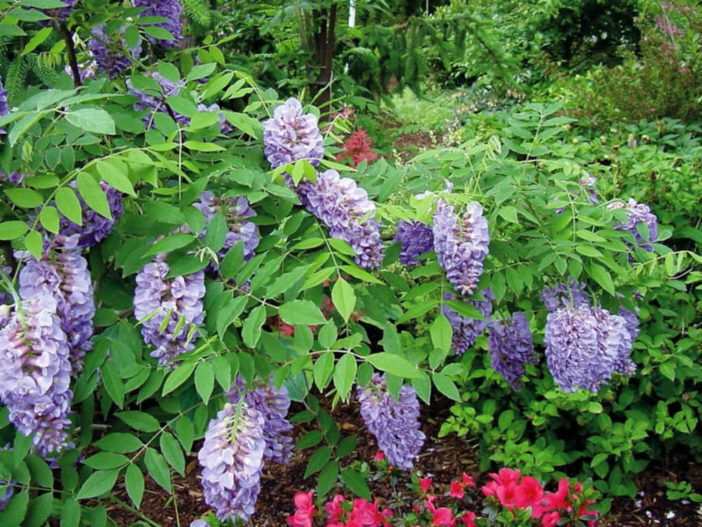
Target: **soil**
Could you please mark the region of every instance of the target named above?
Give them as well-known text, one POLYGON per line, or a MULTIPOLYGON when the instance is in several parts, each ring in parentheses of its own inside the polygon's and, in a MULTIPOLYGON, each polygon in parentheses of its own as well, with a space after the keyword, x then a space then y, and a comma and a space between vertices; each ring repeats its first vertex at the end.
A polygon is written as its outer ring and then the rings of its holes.
MULTIPOLYGON (((636 499, 620 498, 615 500, 610 514, 598 523, 599 527, 655 526, 660 527, 702 527, 702 516, 699 504, 667 500, 664 482, 683 480, 691 482, 696 489, 702 488, 702 466, 685 462, 681 459, 671 459, 666 467, 660 466, 650 468, 636 478, 637 486, 644 493, 636 499)), ((186 476, 174 478, 174 493, 173 497, 146 476, 146 489, 140 515, 115 502, 109 509, 109 516, 121 527, 144 525, 144 516, 150 520, 149 525, 165 527, 188 527, 190 522, 205 515, 209 509, 202 500, 197 459, 193 455, 187 464, 186 476)), ((478 488, 487 481, 486 475, 479 470, 475 449, 478 440, 459 438, 453 434, 442 438, 437 437, 440 426, 449 414, 450 401, 443 400, 431 405, 431 414, 425 406, 422 418, 423 430, 427 437, 426 447, 417 461, 417 469, 424 475, 431 475, 435 483, 446 484, 464 472, 474 477, 478 485, 469 499, 478 504, 483 498, 478 488)), ((306 480, 303 476, 311 450, 295 451, 289 464, 285 466, 269 464, 264 471, 256 512, 250 524, 255 527, 286 526, 285 518, 294 510, 293 497, 296 492, 314 489, 316 484, 314 475, 306 480)), ((340 405, 332 413, 345 434, 359 434, 356 450, 343 461, 345 465, 356 459, 370 461, 377 451, 374 441, 365 430, 356 405, 340 405)), ((401 476, 392 487, 388 478, 369 482, 372 494, 384 504, 392 501, 397 489, 404 489, 409 482, 408 476, 401 476)), ((121 482, 115 490, 115 499, 129 504, 124 486, 121 482)), ((295 425, 293 434, 297 439, 311 428, 311 424, 295 425)))

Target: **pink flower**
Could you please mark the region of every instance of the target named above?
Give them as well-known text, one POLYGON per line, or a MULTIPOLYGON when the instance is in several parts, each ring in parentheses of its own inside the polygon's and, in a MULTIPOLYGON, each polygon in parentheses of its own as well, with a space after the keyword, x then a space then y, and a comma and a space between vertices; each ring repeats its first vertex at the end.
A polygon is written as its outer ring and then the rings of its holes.
POLYGON ((460 518, 461 522, 463 523, 465 527, 476 527, 476 525, 474 521, 476 517, 476 514, 472 512, 468 511, 466 511, 460 518))
POLYGON ((543 496, 543 500, 545 504, 545 509, 550 511, 565 510, 570 510, 571 507, 569 498, 570 486, 569 482, 566 478, 562 478, 558 484, 558 490, 554 493, 548 493, 543 496))
POLYGON ((317 511, 314 505, 313 499, 314 491, 309 491, 308 493, 300 492, 296 493, 294 497, 294 501, 296 508, 295 514, 286 519, 287 523, 292 527, 312 527, 314 519, 314 515, 317 511))
POLYGON ((324 505, 325 511, 329 517, 330 521, 338 522, 340 519, 343 512, 344 512, 341 503, 345 501, 344 497, 340 495, 336 495, 332 500, 328 502, 324 505))
POLYGON ((544 493, 543 489, 538 480, 530 476, 524 476, 514 492, 514 503, 517 507, 524 508, 531 507, 532 511, 532 517, 538 518, 543 514, 543 509, 541 504, 543 499, 544 493))
POLYGON ((515 494, 517 487, 517 485, 513 483, 508 483, 510 484, 502 485, 497 487, 496 496, 502 505, 510 510, 514 509, 515 503, 515 494))
POLYGON ((421 492, 425 493, 429 491, 431 489, 432 483, 433 481, 431 477, 428 477, 424 478, 419 478, 418 483, 419 481, 419 485, 421 492))
POLYGON ((457 481, 452 481, 450 485, 450 491, 449 495, 454 498, 459 499, 463 499, 464 495, 464 487, 462 483, 457 481))
POLYGON ((545 514, 542 518, 542 527, 556 527, 561 517, 558 512, 552 512, 545 514))
POLYGON ((474 479, 470 476, 465 473, 462 473, 462 482, 464 486, 471 488, 475 488, 476 486, 474 479))
POLYGON ((384 453, 379 451, 379 452, 375 454, 374 459, 375 461, 380 462, 381 462, 385 460, 385 455, 384 453))
POLYGON ((429 500, 425 502, 425 507, 429 510, 432 515, 432 521, 431 525, 437 527, 441 526, 446 527, 451 527, 455 526, 456 521, 453 517, 452 511, 448 508, 443 507, 438 509, 433 505, 432 501, 429 500))

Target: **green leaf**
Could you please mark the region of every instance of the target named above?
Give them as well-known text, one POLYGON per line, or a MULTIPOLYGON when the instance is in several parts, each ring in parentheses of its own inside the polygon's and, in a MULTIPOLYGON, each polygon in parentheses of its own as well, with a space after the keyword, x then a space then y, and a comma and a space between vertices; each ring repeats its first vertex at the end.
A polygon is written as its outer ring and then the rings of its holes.
POLYGON ((453 331, 451 325, 446 316, 440 313, 433 322, 430 328, 430 332, 432 343, 436 349, 438 349, 447 354, 450 350, 452 341, 453 331))
POLYGON ((93 210, 109 220, 113 219, 106 195, 99 183, 90 175, 84 172, 78 174, 76 182, 79 193, 88 206, 93 210))
POLYGON ((438 391, 443 394, 447 397, 453 400, 461 402, 460 394, 454 382, 448 377, 440 373, 436 373, 432 375, 433 382, 438 391))
POLYGON ((185 142, 184 146, 190 150, 194 151, 207 152, 217 152, 226 150, 224 148, 216 144, 212 143, 208 143, 200 141, 191 140, 185 142))
POLYGON ((26 35, 26 32, 22 30, 19 26, 15 24, 5 23, 0 23, 0 36, 6 36, 10 37, 15 36, 22 36, 26 35))
POLYGON ((65 499, 61 505, 60 527, 79 527, 81 515, 81 508, 79 503, 74 498, 70 497, 65 499))
POLYGON ((356 301, 356 296, 352 286, 344 279, 340 277, 334 285, 332 289, 331 296, 334 305, 339 313, 347 322, 355 307, 356 301))
POLYGON ((125 484, 128 495, 137 509, 139 508, 143 497, 145 487, 144 478, 142 473, 138 466, 132 464, 127 469, 125 477, 125 484))
POLYGON ((130 453, 138 450, 144 445, 135 435, 128 433, 112 433, 103 437, 95 443, 95 446, 103 450, 120 453, 130 453))
POLYGON ((163 456, 153 448, 147 448, 144 460, 147 470, 154 480, 165 490, 170 493, 171 491, 171 477, 169 468, 163 456))
POLYGON ((262 325, 265 321, 266 312, 266 308, 263 304, 253 309, 243 324, 242 329, 242 338, 246 346, 250 348, 254 348, 260 338, 262 325))
POLYGON ((309 266, 299 266, 292 271, 284 274, 269 286, 266 291, 266 298, 273 298, 287 291, 295 285, 298 281, 302 279, 309 268, 309 266))
POLYGON ((191 449, 194 438, 194 426, 192 421, 187 416, 181 416, 175 423, 174 429, 177 437, 183 446, 184 450, 188 453, 191 449))
POLYGON ((351 353, 346 353, 338 360, 333 376, 334 384, 340 397, 344 400, 349 393, 355 379, 357 370, 357 366, 355 358, 351 353))
POLYGON ((189 125, 187 128, 193 131, 201 129, 208 128, 215 125, 218 125, 219 121, 219 116, 217 112, 207 112, 203 111, 198 113, 193 116, 189 125))
POLYGON ((251 117, 247 114, 228 111, 224 111, 225 118, 230 124, 241 131, 258 140, 262 139, 263 131, 262 126, 260 121, 251 117))
POLYGON ((87 458, 84 462, 85 465, 95 469, 114 469, 119 468, 129 463, 129 458, 120 454, 109 452, 101 452, 87 458))
POLYGON ((590 263, 590 274, 595 281, 599 284, 609 293, 614 296, 616 295, 614 285, 611 276, 607 270, 603 267, 595 263, 590 263))
POLYGON ((310 456, 303 479, 306 478, 322 469, 326 464, 329 460, 331 456, 331 449, 327 446, 323 446, 318 449, 310 456))
POLYGON ((326 320, 317 306, 312 302, 308 300, 296 300, 282 305, 279 310, 279 315, 284 322, 293 325, 317 325, 324 324, 326 320))
POLYGON ((367 500, 371 500, 370 490, 364 477, 358 472, 350 467, 346 467, 341 474, 341 478, 345 485, 353 492, 360 497, 367 500))
POLYGON ((339 466, 337 461, 333 460, 326 465, 321 471, 317 480, 317 493, 320 497, 326 495, 334 486, 336 484, 339 472, 339 466))
POLYGON ((323 435, 321 431, 317 430, 308 431, 297 443, 296 447, 299 451, 316 445, 320 443, 323 439, 323 435))
POLYGON ((12 527, 21 525, 22 521, 25 517, 27 512, 29 497, 28 492, 24 491, 13 495, 4 510, 0 511, 0 525, 12 527))
POLYGON ((116 468, 112 470, 98 471, 93 473, 83 484, 76 498, 77 500, 93 498, 102 495, 112 490, 116 482, 119 472, 116 468))
POLYGON ((36 33, 34 35, 26 45, 23 50, 21 54, 23 57, 32 51, 46 40, 53 31, 53 27, 49 26, 41 29, 36 33))
POLYGON ((115 189, 123 193, 136 197, 136 195, 132 183, 127 174, 127 167, 121 163, 110 162, 109 160, 103 160, 96 163, 97 170, 102 179, 115 189))
POLYGON ((185 476, 185 458, 179 442, 174 436, 167 432, 164 432, 160 438, 160 445, 162 454, 168 462, 181 476, 185 476))
POLYGON ((84 108, 86 109, 71 110, 65 116, 67 121, 78 128, 84 131, 95 133, 113 135, 116 133, 115 128, 115 123, 112 117, 104 110, 96 108, 84 108))
POLYGON ((43 240, 41 234, 37 231, 32 231, 26 236, 25 241, 25 247, 36 259, 40 259, 43 249, 43 240))
POLYGON ((173 391, 186 381, 190 376, 195 368, 196 363, 192 362, 185 362, 177 367, 174 371, 169 374, 163 386, 162 393, 162 397, 173 391))
POLYGON ((318 336, 318 341, 320 345, 327 349, 329 349, 337 339, 338 335, 337 328, 333 320, 329 320, 319 331, 318 336))
POLYGON ((195 383, 196 389, 205 404, 208 402, 214 388, 214 371, 211 364, 208 362, 204 362, 199 365, 195 373, 195 383))
POLYGON ((190 71, 185 79, 188 81, 198 80, 209 76, 215 71, 216 67, 216 63, 212 62, 213 63, 201 64, 195 65, 190 71))
POLYGON ((332 374, 334 370, 334 358, 332 353, 324 353, 315 363, 313 369, 313 375, 315 383, 321 392, 326 388, 326 387, 331 379, 332 374))
POLYGON ((40 527, 44 525, 50 516, 53 508, 53 496, 52 492, 47 492, 31 501, 24 522, 22 523, 23 527, 40 527))
POLYGON ((195 241, 196 239, 193 235, 187 234, 174 234, 164 238, 155 243, 143 256, 150 256, 165 252, 171 252, 186 247, 195 241))
POLYGON ((413 379, 421 377, 421 372, 411 363, 408 360, 401 356, 385 352, 382 352, 369 355, 364 358, 377 369, 401 377, 413 379))
POLYGON ((499 209, 499 215, 509 222, 513 223, 518 224, 519 222, 517 214, 517 209, 513 206, 506 206, 499 209))
POLYGON ((68 187, 61 187, 56 191, 55 198, 56 205, 58 209, 64 216, 77 225, 82 225, 82 208, 79 200, 72 189, 68 187))
POLYGON ((42 207, 39 217, 41 225, 48 231, 55 234, 58 234, 59 230, 60 221, 58 212, 56 208, 52 206, 49 205, 42 207))
POLYGON ((12 240, 16 239, 20 237, 27 232, 28 228, 27 224, 22 221, 8 221, 0 223, 0 240, 12 240))
POLYGON ((144 432, 154 432, 160 429, 160 425, 157 419, 148 413, 137 411, 123 411, 115 414, 118 418, 134 429, 144 432))
POLYGON ((5 193, 12 202, 17 206, 23 208, 35 208, 41 205, 44 200, 43 196, 38 192, 34 190, 26 188, 13 188, 5 190, 5 193))
POLYGON ((219 251, 224 245, 228 228, 226 221, 221 212, 218 212, 211 217, 207 226, 204 242, 211 249, 215 252, 219 251))

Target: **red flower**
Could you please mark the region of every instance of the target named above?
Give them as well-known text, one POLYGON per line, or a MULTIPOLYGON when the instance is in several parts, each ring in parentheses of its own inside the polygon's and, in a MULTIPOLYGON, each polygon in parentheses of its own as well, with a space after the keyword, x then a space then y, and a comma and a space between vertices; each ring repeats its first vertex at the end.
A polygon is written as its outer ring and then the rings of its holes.
POLYGON ((336 495, 332 500, 328 502, 324 505, 325 509, 330 521, 339 521, 344 511, 343 510, 341 503, 345 501, 344 497, 340 495, 336 495))
POLYGON ((542 502, 544 494, 543 488, 537 480, 530 476, 524 476, 519 484, 516 488, 514 494, 514 502, 517 507, 524 508, 531 507, 532 511, 532 517, 539 518, 543 513, 542 502))
POLYGON ((432 478, 428 477, 424 478, 419 478, 418 483, 419 481, 419 485, 421 492, 425 493, 429 491, 431 489, 432 483, 432 478))
POLYGON ((545 509, 550 511, 565 510, 570 510, 571 507, 569 498, 570 486, 569 482, 566 478, 562 478, 558 484, 558 490, 554 493, 548 493, 544 495, 543 500, 545 504, 545 509))
POLYGON ((461 522, 463 523, 465 527, 476 527, 476 525, 474 521, 476 517, 476 514, 472 512, 468 511, 466 511, 460 518, 461 522))
POLYGON ((432 516, 432 521, 431 525, 437 527, 441 526, 446 527, 451 527, 455 526, 455 521, 456 521, 453 517, 452 511, 448 508, 443 507, 438 509, 434 506, 432 502, 428 500, 425 504, 426 508, 431 512, 432 516))
POLYGON ((556 527, 561 517, 558 512, 552 512, 545 514, 542 518, 542 527, 556 527))
POLYGON ((295 514, 286 519, 287 523, 292 527, 312 527, 314 519, 314 515, 317 511, 313 502, 314 491, 309 491, 308 493, 300 492, 296 493, 294 497, 294 501, 296 508, 295 514))
POLYGON ((379 451, 379 452, 375 454, 374 459, 375 461, 380 462, 381 462, 385 460, 385 455, 384 453, 379 451))
POLYGON ((462 481, 463 485, 468 487, 471 488, 475 488, 476 486, 474 479, 470 476, 465 473, 462 473, 462 481))
POLYGON ((350 157, 352 161, 351 164, 355 167, 365 160, 372 161, 378 158, 378 155, 371 150, 371 140, 364 129, 360 128, 352 133, 344 145, 344 150, 336 156, 336 160, 339 161, 350 157))
POLYGON ((464 495, 464 487, 462 483, 457 481, 452 481, 450 485, 450 491, 449 495, 454 498, 459 499, 463 499, 464 495))
POLYGON ((507 468, 501 468, 497 474, 489 474, 490 477, 496 481, 499 485, 503 485, 516 484, 519 480, 521 476, 521 470, 514 470, 507 468))
POLYGON ((517 489, 517 485, 513 483, 508 483, 510 484, 502 485, 497 487, 496 496, 499 500, 502 505, 510 510, 512 510, 516 504, 515 501, 515 494, 517 489))

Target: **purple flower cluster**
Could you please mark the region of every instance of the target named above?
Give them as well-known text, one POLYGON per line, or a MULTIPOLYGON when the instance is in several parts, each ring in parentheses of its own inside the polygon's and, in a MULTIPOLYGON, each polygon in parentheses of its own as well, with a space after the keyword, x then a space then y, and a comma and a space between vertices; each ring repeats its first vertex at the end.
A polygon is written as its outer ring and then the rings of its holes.
POLYGON ((66 237, 58 234, 55 241, 43 254, 40 260, 36 260, 33 256, 23 253, 24 265, 19 276, 19 292, 22 299, 41 298, 52 298, 56 303, 56 313, 60 321, 60 327, 65 334, 70 351, 70 361, 75 374, 82 370, 83 360, 86 352, 92 349, 93 319, 95 312, 92 283, 86 260, 81 254, 77 235, 66 237))
POLYGON ((490 239, 487 220, 482 214, 482 208, 477 202, 473 202, 468 205, 462 220, 454 213, 454 207, 446 204, 443 200, 439 200, 433 219, 434 249, 437 254, 439 262, 446 272, 447 278, 461 294, 467 295, 472 294, 475 290, 483 270, 483 262, 489 251, 488 247, 490 239))
POLYGON ((399 257, 400 263, 410 266, 415 266, 421 263, 420 255, 433 249, 434 244, 433 231, 431 227, 419 221, 412 221, 408 222, 403 220, 398 223, 396 236, 393 241, 399 241, 401 246, 401 251, 399 257))
POLYGON ((29 436, 41 455, 45 456, 61 450, 66 444, 70 422, 68 418, 72 393, 69 388, 71 373, 69 344, 56 314, 57 304, 55 298, 48 294, 27 298, 11 313, 0 331, 0 400, 9 410, 9 419, 23 435, 29 436))
POLYGON ((244 252, 244 257, 247 261, 254 256, 254 252, 260 241, 258 227, 255 223, 245 220, 257 215, 251 207, 245 197, 215 197, 211 191, 203 191, 199 201, 192 204, 204 214, 206 222, 200 236, 204 238, 207 227, 212 217, 218 212, 222 212, 228 227, 224 245, 217 255, 222 256, 236 243, 243 242, 244 252))
POLYGON ((142 324, 141 333, 145 342, 155 346, 155 350, 150 354, 163 366, 172 367, 175 359, 180 355, 194 348, 194 341, 198 336, 197 325, 204 321, 203 298, 205 293, 204 274, 202 270, 187 276, 182 276, 166 279, 170 267, 165 261, 165 255, 159 255, 153 262, 145 265, 137 275, 134 302, 134 315, 142 324))
MULTIPOLYGON (((80 63, 78 65, 80 79, 83 83, 87 80, 94 79, 96 76, 98 67, 94 59, 88 62, 80 63)), ((66 65, 64 70, 67 75, 72 76, 72 71, 70 65, 66 65)))
POLYGON ((263 424, 262 431, 265 442, 264 457, 276 463, 287 464, 293 449, 293 439, 288 435, 292 428, 292 424, 286 419, 291 402, 286 387, 276 388, 271 380, 257 383, 253 388, 248 391, 242 378, 238 376, 233 387, 227 394, 231 404, 237 404, 243 397, 247 406, 258 411, 263 417, 263 424))
POLYGON ((319 129, 317 118, 311 114, 302 114, 302 104, 297 99, 291 98, 275 109, 273 117, 263 122, 264 134, 264 152, 273 169, 274 168, 303 159, 309 160, 312 165, 317 166, 324 155, 323 138, 319 129))
POLYGON ((569 277, 568 283, 560 283, 553 286, 544 288, 541 294, 541 298, 549 312, 553 312, 560 308, 577 307, 585 306, 589 305, 590 301, 589 295, 585 292, 586 284, 569 277))
POLYGON ((376 373, 367 387, 357 386, 357 398, 360 404, 360 411, 367 428, 375 437, 379 447, 386 455, 390 464, 405 470, 410 470, 424 443, 425 436, 421 430, 419 403, 414 388, 405 385, 400 388, 396 401, 388 391, 384 376, 376 373))
POLYGON ((125 46, 127 52, 133 59, 137 59, 141 54, 141 42, 138 43, 136 47, 130 48, 126 43, 122 45, 125 28, 120 29, 121 38, 118 38, 114 35, 107 35, 105 28, 105 23, 92 28, 92 37, 88 44, 91 53, 99 70, 107 74, 111 79, 115 79, 125 70, 131 66, 132 62, 125 54, 125 46))
MULTIPOLYGON (((452 343, 451 348, 454 354, 461 355, 465 353, 475 342, 478 336, 488 327, 493 308, 492 302, 495 298, 491 290, 488 289, 482 292, 485 300, 472 300, 462 299, 467 303, 472 305, 483 315, 484 319, 466 318, 452 310, 448 305, 444 304, 441 307, 441 312, 446 316, 450 323, 453 330, 452 343)), ((458 298, 450 293, 446 293, 443 300, 450 300, 458 298)))
POLYGON ((133 109, 137 112, 142 112, 149 109, 152 113, 144 116, 143 121, 147 126, 152 125, 153 115, 154 112, 162 112, 166 113, 172 117, 179 123, 185 125, 189 124, 190 120, 187 116, 174 112, 170 113, 167 105, 166 98, 170 96, 177 96, 186 85, 185 81, 181 79, 176 82, 171 81, 157 72, 147 72, 146 75, 151 77, 157 82, 160 87, 160 91, 158 94, 145 92, 135 88, 129 78, 126 83, 129 89, 128 93, 138 98, 138 101, 134 104, 133 109))
POLYGON ((640 247, 648 251, 652 252, 653 248, 651 244, 656 241, 658 234, 658 223, 657 218, 651 211, 647 205, 638 203, 634 199, 629 199, 628 203, 620 202, 613 202, 606 207, 611 210, 624 209, 628 214, 627 222, 618 224, 614 228, 617 230, 624 230, 630 233, 634 236, 636 243, 635 247, 640 247), (647 238, 639 232, 640 224, 644 224, 648 232, 647 238))
POLYGON ((581 307, 562 308, 550 313, 547 318, 545 333, 546 355, 547 363, 557 385, 565 392, 575 392, 579 387, 597 393, 601 384, 609 380, 615 371, 630 376, 635 370, 635 365, 629 357, 633 341, 624 318, 597 307, 579 306, 581 307))
POLYGON ((349 178, 341 178, 336 170, 328 170, 318 174, 316 183, 303 183, 298 188, 309 211, 327 226, 331 236, 346 241, 353 249, 356 254, 355 260, 361 267, 374 268, 381 266, 383 256, 383 248, 379 223, 373 219, 376 209, 375 203, 369 199, 366 191, 356 185, 355 181, 349 178))
POLYGON ((532 334, 529 328, 529 323, 524 313, 515 311, 511 320, 503 320, 491 322, 488 341, 492 367, 496 372, 500 373, 512 388, 518 391, 522 386, 521 378, 525 370, 525 364, 534 361, 535 357, 532 339, 532 334))
POLYGON ((59 22, 65 20, 70 17, 70 15, 77 1, 78 0, 61 0, 65 7, 60 8, 48 9, 43 9, 43 12, 52 19, 59 22))
MULTIPOLYGON (((162 17, 168 19, 164 22, 155 25, 161 27, 169 32, 175 38, 171 39, 158 41, 163 47, 172 48, 177 47, 182 38, 182 24, 181 19, 182 11, 182 7, 179 0, 133 0, 134 7, 144 7, 145 9, 140 13, 140 17, 162 17)), ((149 36, 149 39, 153 41, 153 37, 149 36)))
MULTIPOLYGON (((100 184, 106 195, 111 214, 113 219, 111 220, 101 215, 90 208, 79 195, 79 199, 82 209, 82 225, 78 225, 62 215, 61 217, 60 226, 60 234, 67 237, 73 235, 79 235, 78 246, 85 248, 92 247, 108 236, 112 230, 116 222, 123 213, 122 200, 122 193, 102 181, 100 184)), ((73 182, 69 185, 74 188, 77 186, 73 182)))
POLYGON ((25 176, 24 174, 16 171, 12 171, 9 176, 4 172, 0 172, 0 181, 6 181, 13 184, 17 185, 21 184, 24 180, 25 176))
POLYGON ((209 106, 201 103, 197 107, 198 111, 203 112, 218 112, 220 131, 223 135, 227 135, 233 132, 234 128, 227 120, 225 114, 221 110, 220 106, 216 103, 209 106))
POLYGON ((260 489, 260 481, 266 442, 264 438, 264 416, 257 410, 250 407, 244 400, 235 405, 227 402, 215 419, 210 421, 198 459, 202 469, 202 483, 203 493, 206 503, 214 508, 217 518, 221 521, 241 519, 247 521, 254 512, 256 502, 260 489))
MULTIPOLYGON (((0 77, 0 118, 9 114, 8 93, 5 89, 2 81, 2 77, 0 77)), ((0 135, 7 132, 0 126, 0 135)))

